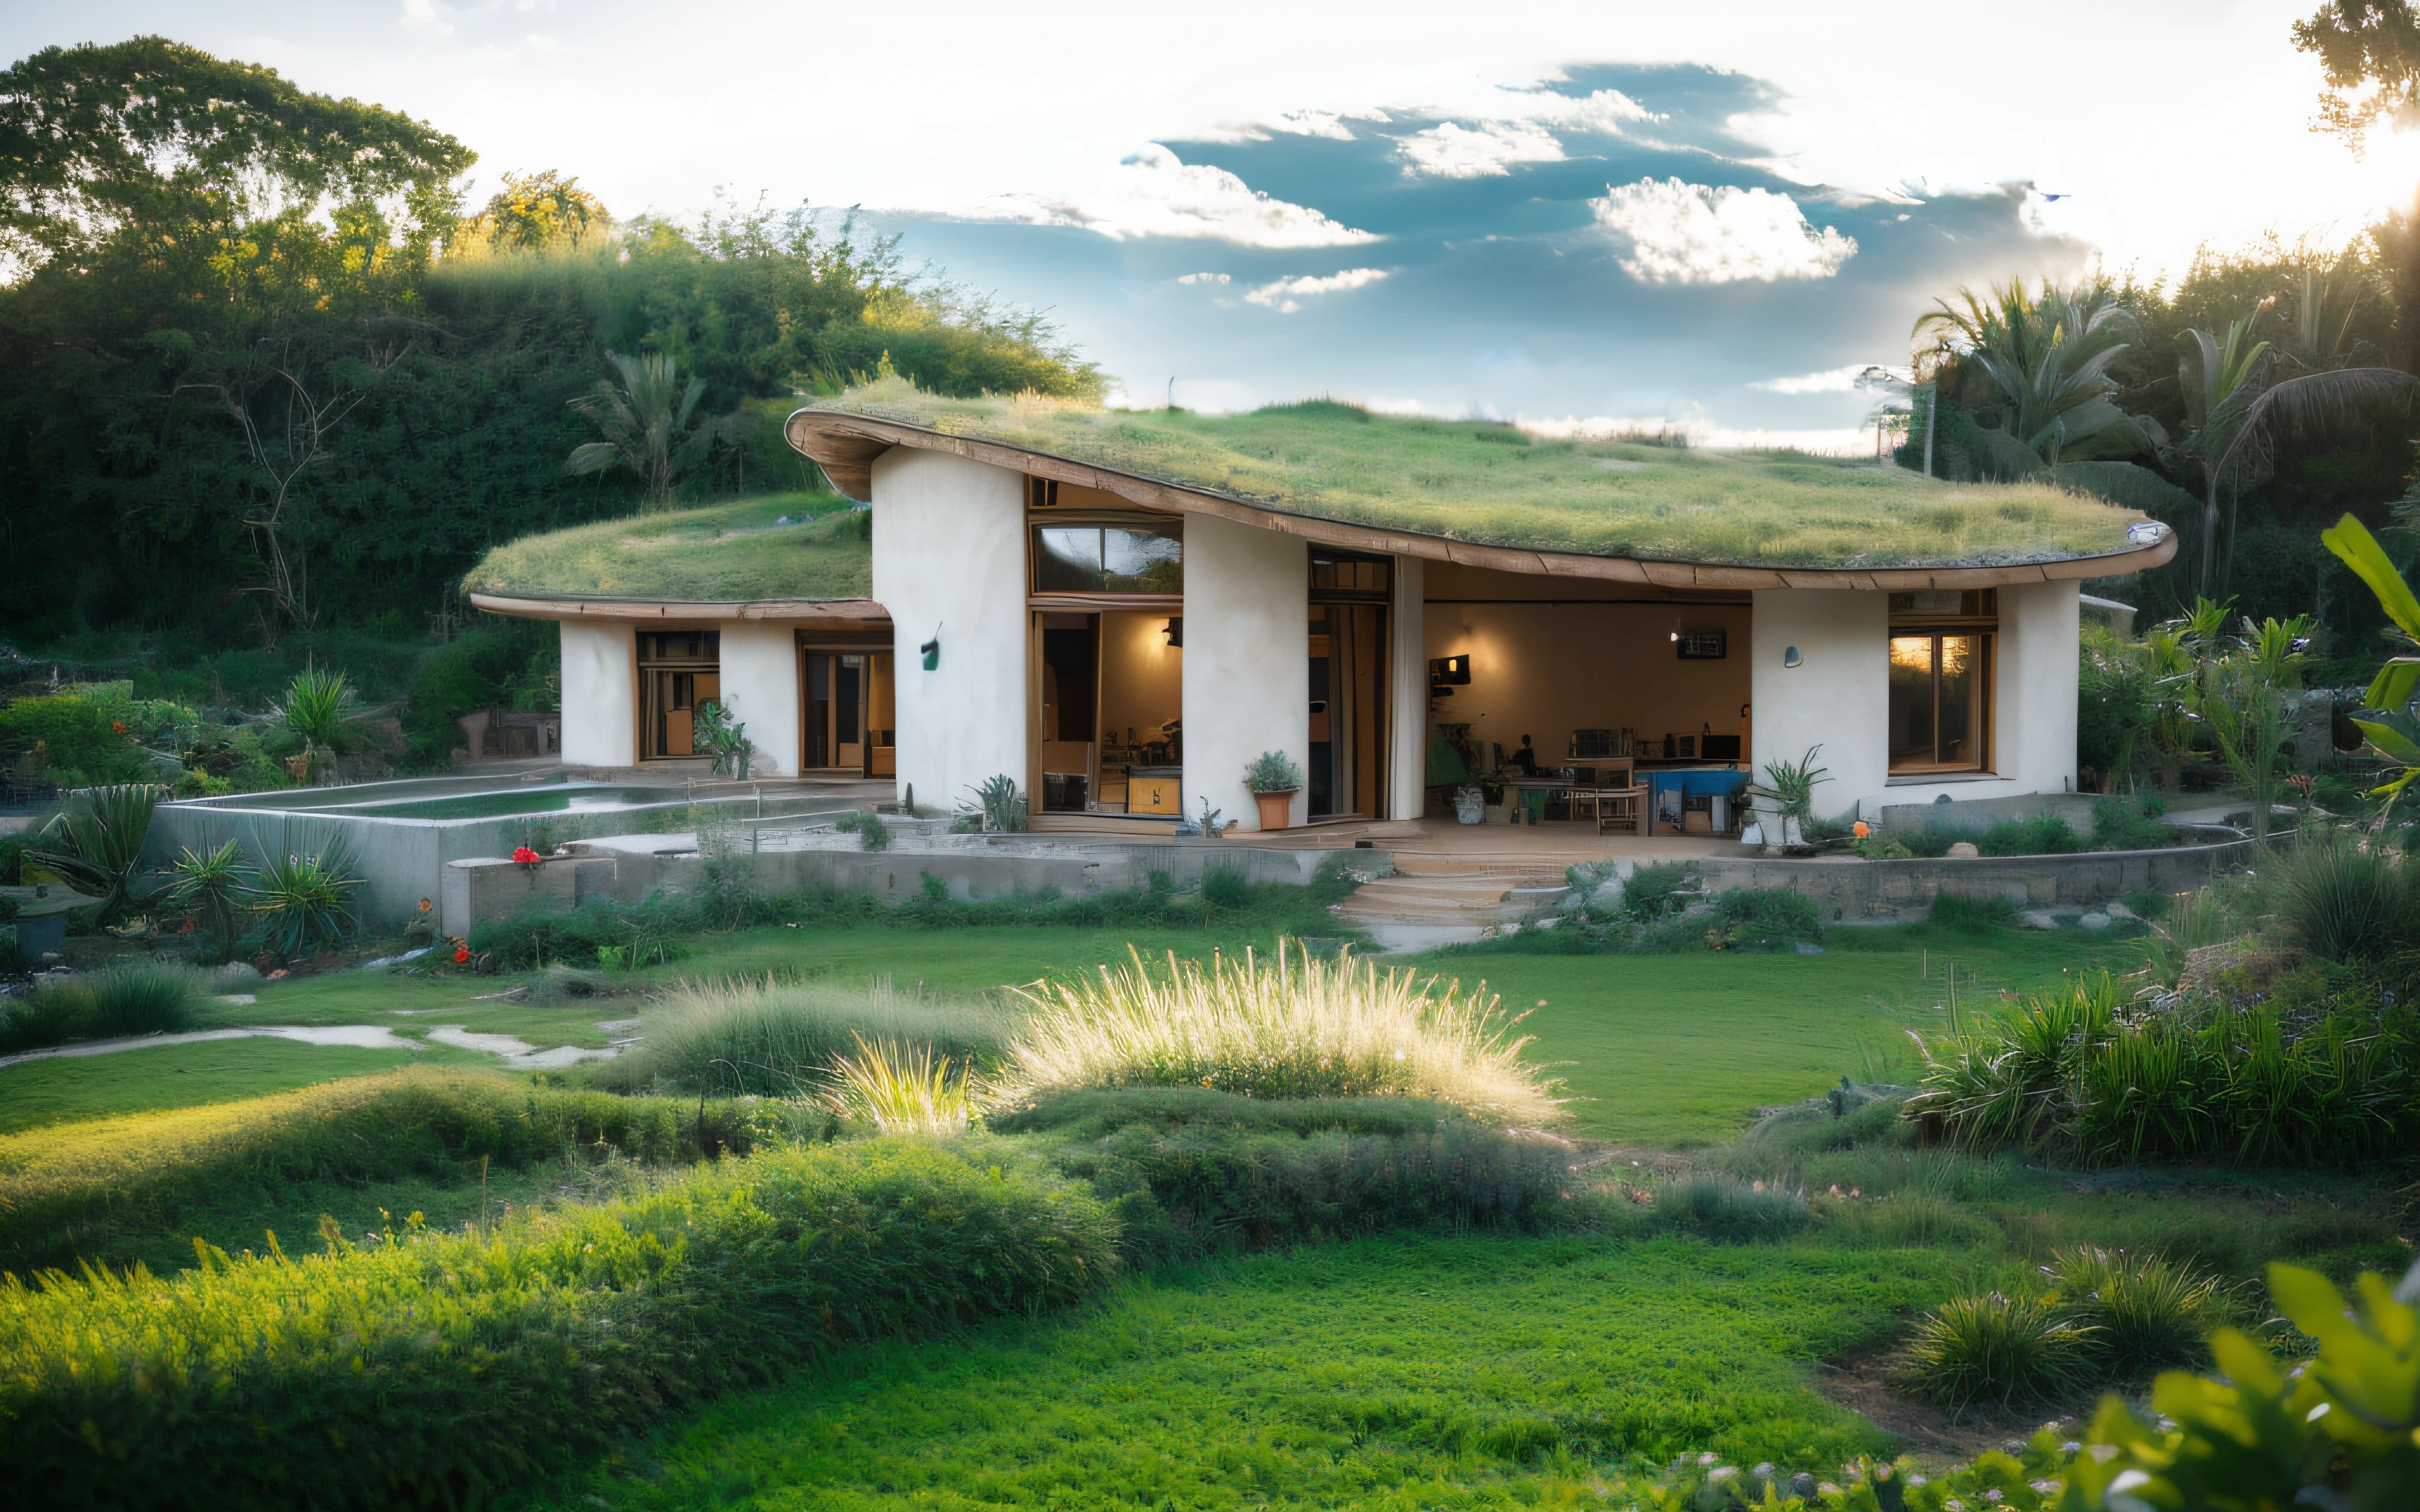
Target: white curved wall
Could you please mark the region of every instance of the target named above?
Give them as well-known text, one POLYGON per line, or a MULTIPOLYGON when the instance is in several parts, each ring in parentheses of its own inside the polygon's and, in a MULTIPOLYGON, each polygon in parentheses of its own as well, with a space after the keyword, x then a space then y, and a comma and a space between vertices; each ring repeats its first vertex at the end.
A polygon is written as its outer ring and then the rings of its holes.
POLYGON ((1428 689, 1425 639, 1425 576, 1422 559, 1397 555, 1393 560, 1394 590, 1390 625, 1392 666, 1389 688, 1390 750, 1388 818, 1410 821, 1423 816, 1425 800, 1428 689))
POLYGON ((560 620, 562 676, 562 759, 566 764, 606 766, 636 765, 636 695, 635 630, 627 621, 560 620))
POLYGON ((1028 625, 1023 475, 944 454, 897 446, 873 464, 873 594, 893 618, 897 690, 896 770, 902 792, 912 786, 917 804, 945 810, 970 796, 969 789, 1001 772, 1027 785, 1028 625), (939 634, 939 669, 925 672, 918 647, 939 634))
POLYGON ((1946 780, 1889 781, 1887 748, 1887 595, 1877 591, 1761 590, 1754 594, 1752 646, 1752 757, 1761 781, 1765 764, 1775 757, 1795 761, 1815 744, 1831 779, 1817 789, 1816 811, 1826 817, 1930 801, 1942 795, 1963 800, 2071 792, 2075 781, 2080 588, 2069 580, 2003 587, 1999 590, 1992 773, 1946 780), (1803 665, 1784 667, 1785 647, 1798 646, 1803 665))
MULTIPOLYGON (((1256 801, 1242 782, 1246 767, 1264 751, 1280 750, 1307 771, 1309 757, 1308 548, 1300 537, 1196 514, 1185 522, 1184 795, 1187 815, 1199 819, 1204 798, 1246 832, 1259 829, 1256 801)), ((1291 823, 1300 825, 1307 816, 1308 793, 1300 792, 1292 799, 1291 823)))

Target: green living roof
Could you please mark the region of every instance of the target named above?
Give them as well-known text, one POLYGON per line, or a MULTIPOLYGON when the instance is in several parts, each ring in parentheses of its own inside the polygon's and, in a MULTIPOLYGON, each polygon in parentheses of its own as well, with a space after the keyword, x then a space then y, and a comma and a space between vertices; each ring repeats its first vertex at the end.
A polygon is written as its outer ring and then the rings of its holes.
POLYGON ((825 417, 853 416, 1032 452, 1295 516, 1496 547, 1640 560, 1797 569, 2011 566, 2130 551, 2127 531, 2146 515, 2049 484, 1953 485, 1860 458, 1827 457, 1791 451, 1714 451, 1603 440, 1551 440, 1497 424, 1383 416, 1351 406, 1319 400, 1218 417, 1171 410, 1116 410, 1032 395, 964 399, 937 396, 892 378, 816 402, 792 420, 792 437, 813 436, 825 417))
POLYGON ((835 508, 831 496, 791 493, 589 524, 522 538, 492 548, 467 576, 464 586, 471 592, 502 597, 628 599, 706 603, 748 601, 861 599, 871 597, 871 548, 861 514, 835 508))

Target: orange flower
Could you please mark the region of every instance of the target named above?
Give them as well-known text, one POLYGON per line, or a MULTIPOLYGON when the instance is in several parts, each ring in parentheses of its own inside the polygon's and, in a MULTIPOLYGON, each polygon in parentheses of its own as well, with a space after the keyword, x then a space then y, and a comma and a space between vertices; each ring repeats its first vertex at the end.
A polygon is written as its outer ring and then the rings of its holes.
POLYGON ((128 732, 125 723, 120 720, 113 720, 111 726, 114 733, 120 736, 126 735, 128 732))
POLYGON ((467 964, 471 958, 470 953, 466 948, 458 948, 454 955, 455 964, 467 964))
POLYGON ((1857 821, 1853 827, 1854 837, 1861 840, 1870 836, 1871 832, 1870 826, 1865 821, 1857 821))

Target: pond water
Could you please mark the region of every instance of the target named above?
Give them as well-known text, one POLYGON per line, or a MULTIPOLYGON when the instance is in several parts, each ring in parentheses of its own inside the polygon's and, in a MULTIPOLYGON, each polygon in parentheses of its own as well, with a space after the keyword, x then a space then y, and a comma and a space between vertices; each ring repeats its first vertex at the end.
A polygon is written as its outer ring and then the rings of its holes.
POLYGON ((374 804, 339 810, 347 816, 428 820, 477 819, 572 811, 623 810, 645 805, 676 801, 684 795, 683 790, 671 788, 545 784, 503 791, 374 804))

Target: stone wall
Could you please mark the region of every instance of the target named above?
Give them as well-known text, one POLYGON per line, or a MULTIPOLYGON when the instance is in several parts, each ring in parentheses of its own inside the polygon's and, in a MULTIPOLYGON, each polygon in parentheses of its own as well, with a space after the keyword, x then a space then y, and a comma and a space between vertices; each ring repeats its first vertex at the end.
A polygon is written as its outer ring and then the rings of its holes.
POLYGON ((2253 842, 2247 840, 2149 850, 2050 856, 1864 861, 1854 857, 1782 858, 1709 858, 1697 865, 1709 891, 1734 889, 1787 889, 1810 897, 1835 920, 1885 919, 1919 917, 1941 892, 1976 897, 2006 897, 2024 909, 2104 903, 2136 890, 2171 894, 2197 889, 2218 872, 2249 860, 2253 842))

